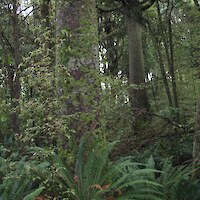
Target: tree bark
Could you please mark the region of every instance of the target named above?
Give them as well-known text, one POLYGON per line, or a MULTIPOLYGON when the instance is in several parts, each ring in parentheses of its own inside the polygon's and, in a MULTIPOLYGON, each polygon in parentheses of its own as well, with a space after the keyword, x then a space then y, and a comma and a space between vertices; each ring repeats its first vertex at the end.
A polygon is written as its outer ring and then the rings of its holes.
POLYGON ((40 5, 40 10, 42 22, 43 27, 45 28, 49 28, 50 26, 49 11, 50 13, 50 0, 43 0, 41 4, 40 5))
POLYGON ((144 65, 143 52, 141 34, 141 25, 138 21, 138 19, 136 15, 135 17, 135 13, 137 13, 136 8, 132 7, 131 10, 128 6, 126 9, 126 15, 125 17, 127 29, 128 38, 129 60, 129 81, 132 86, 131 92, 130 93, 131 101, 133 112, 133 116, 136 117, 140 114, 142 110, 148 110, 149 104, 148 105, 148 100, 146 90, 144 87, 145 77, 144 65))
POLYGON ((13 10, 11 18, 12 18, 13 38, 13 45, 14 53, 13 58, 14 62, 13 67, 13 75, 12 82, 11 97, 12 111, 13 111, 11 115, 11 129, 13 133, 17 137, 20 133, 20 121, 19 117, 20 109, 19 105, 20 93, 20 74, 19 70, 20 58, 20 41, 19 28, 18 19, 17 8, 18 10, 17 2, 18 4, 17 0, 13 0, 13 10))
POLYGON ((67 98, 64 102, 65 105, 62 109, 61 113, 68 115, 78 115, 78 119, 74 119, 69 128, 74 130, 77 142, 85 132, 89 131, 92 123, 96 120, 94 115, 92 122, 88 123, 80 120, 82 114, 90 115, 88 114, 94 112, 98 106, 98 91, 100 87, 99 81, 95 80, 94 73, 98 72, 98 34, 97 25, 96 0, 74 0, 70 1, 58 0, 56 8, 56 28, 58 41, 57 42, 57 56, 56 60, 57 68, 57 76, 59 76, 60 80, 58 84, 58 95, 64 97, 66 89, 70 90, 70 94, 74 92, 75 96, 67 98), (72 78, 72 81, 64 81, 68 77, 72 78))

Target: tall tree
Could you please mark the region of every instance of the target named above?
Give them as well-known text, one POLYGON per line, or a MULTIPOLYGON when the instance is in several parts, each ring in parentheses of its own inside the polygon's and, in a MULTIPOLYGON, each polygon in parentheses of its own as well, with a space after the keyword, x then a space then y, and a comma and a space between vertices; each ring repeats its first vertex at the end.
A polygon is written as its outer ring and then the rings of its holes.
POLYGON ((66 106, 62 112, 66 115, 73 115, 77 117, 70 124, 70 128, 74 130, 78 141, 85 131, 89 131, 96 117, 93 110, 97 109, 98 94, 99 83, 95 77, 95 73, 98 72, 98 38, 97 23, 96 0, 74 0, 70 1, 60 0, 56 2, 56 18, 57 44, 57 56, 56 61, 58 69, 58 76, 63 78, 58 83, 59 96, 69 95, 65 92, 69 90, 74 94, 74 96, 68 97, 64 100, 64 105, 66 106), (84 114, 84 123, 81 122, 81 118, 83 119, 84 114), (66 81, 67 77, 71 80, 66 81))
POLYGON ((147 94, 146 90, 143 85, 145 81, 145 77, 144 63, 142 43, 142 24, 143 22, 142 17, 142 13, 147 9, 151 7, 155 1, 154 0, 140 1, 128 0, 130 1, 123 1, 123 5, 125 14, 125 21, 127 28, 128 39, 129 51, 129 80, 130 84, 133 84, 133 88, 132 86, 130 97, 131 95, 131 99, 133 114, 134 118, 143 113, 142 110, 148 110, 149 106, 147 94))
POLYGON ((148 110, 149 106, 147 94, 146 90, 144 86, 145 79, 144 60, 143 56, 142 37, 142 25, 143 21, 142 19, 142 15, 144 11, 152 6, 155 0, 146 0, 142 1, 128 0, 129 1, 124 0, 112 1, 108 0, 106 1, 100 1, 100 6, 101 10, 105 10, 105 12, 117 10, 120 10, 123 14, 125 18, 125 22, 127 30, 128 40, 129 67, 129 81, 132 86, 130 93, 130 98, 132 106, 133 116, 135 118, 142 113, 144 113, 140 111, 148 110), (112 9, 105 8, 105 4, 112 5, 112 9))
POLYGON ((19 68, 21 54, 20 56, 20 35, 19 20, 19 16, 18 11, 19 3, 17 0, 13 0, 10 2, 5 2, 5 4, 2 3, 1 8, 1 13, 5 18, 5 19, 11 23, 11 30, 10 28, 11 34, 7 35, 6 29, 3 28, 3 22, 0 26, 1 30, 0 35, 0 42, 2 50, 2 53, 3 63, 6 70, 7 76, 7 80, 11 105, 10 120, 10 129, 13 137, 18 136, 20 133, 20 125, 19 114, 20 110, 19 106, 20 92, 20 66, 19 68))

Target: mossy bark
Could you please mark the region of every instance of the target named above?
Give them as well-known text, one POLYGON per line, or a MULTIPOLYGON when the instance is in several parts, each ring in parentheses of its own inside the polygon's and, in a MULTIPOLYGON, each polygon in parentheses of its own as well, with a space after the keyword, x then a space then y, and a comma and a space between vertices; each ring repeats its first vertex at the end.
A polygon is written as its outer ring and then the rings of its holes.
POLYGON ((98 30, 97 23, 96 0, 72 0, 70 1, 58 0, 56 8, 56 20, 57 42, 57 56, 56 60, 57 68, 57 75, 59 79, 58 86, 59 96, 66 100, 62 101, 64 106, 60 112, 66 116, 73 116, 69 121, 69 128, 75 132, 75 137, 76 141, 79 141, 82 135, 86 132, 90 131, 97 116, 95 112, 97 113, 98 101, 98 92, 100 85, 95 73, 98 73, 98 30), (66 96, 66 98, 62 97, 66 96))

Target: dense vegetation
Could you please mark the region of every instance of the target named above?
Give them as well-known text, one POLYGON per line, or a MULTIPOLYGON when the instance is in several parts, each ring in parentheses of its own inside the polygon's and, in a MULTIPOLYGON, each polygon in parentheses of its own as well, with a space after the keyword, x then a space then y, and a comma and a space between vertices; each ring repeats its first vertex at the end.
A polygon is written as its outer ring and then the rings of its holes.
POLYGON ((200 3, 196 0, 43 0, 0 0, 0 7, 0 134, 0 200, 74 200, 96 200, 100 199, 111 200, 124 200, 128 199, 143 200, 200 200, 200 173, 199 169, 200 157, 200 61, 199 53, 200 47, 200 3))

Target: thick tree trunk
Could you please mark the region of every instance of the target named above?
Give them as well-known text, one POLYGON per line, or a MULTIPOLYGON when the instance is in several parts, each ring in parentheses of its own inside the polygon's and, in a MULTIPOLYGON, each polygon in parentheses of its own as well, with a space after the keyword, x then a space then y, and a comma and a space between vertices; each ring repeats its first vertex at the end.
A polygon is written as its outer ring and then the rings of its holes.
POLYGON ((146 90, 143 85, 145 81, 145 74, 144 67, 143 52, 141 34, 141 26, 134 15, 134 12, 131 8, 131 11, 128 7, 126 10, 127 13, 126 18, 126 23, 128 36, 129 52, 129 81, 132 86, 130 97, 131 97, 131 100, 133 112, 134 117, 138 116, 141 112, 143 110, 147 110, 149 105, 146 90))
POLYGON ((195 179, 199 179, 200 177, 200 168, 199 170, 200 166, 200 95, 197 100, 196 117, 196 124, 194 137, 193 146, 193 168, 195 171, 193 173, 193 178, 195 179))
POLYGON ((58 83, 58 91, 59 95, 64 97, 66 90, 70 90, 70 92, 74 93, 74 97, 68 97, 65 101, 65 105, 62 109, 61 113, 68 115, 75 115, 78 117, 71 122, 69 128, 74 130, 77 142, 83 134, 89 130, 95 118, 87 122, 87 117, 85 117, 85 122, 80 120, 82 114, 86 116, 93 112, 98 102, 98 91, 100 87, 99 82, 95 80, 94 73, 97 72, 98 66, 98 40, 97 21, 96 4, 95 0, 73 0, 71 1, 57 0, 56 17, 56 25, 57 37, 60 41, 57 42, 57 56, 56 60, 57 68, 57 75, 61 79, 58 83), (67 77, 71 77, 73 81, 66 84, 67 77), (74 85, 71 83, 74 81, 74 85))
MULTIPOLYGON (((69 2, 61 0, 57 0, 56 18, 56 22, 57 32, 60 38, 60 31, 66 29, 67 33, 65 37, 66 44, 71 48, 73 48, 73 52, 67 60, 59 58, 59 64, 67 64, 68 68, 75 69, 79 68, 79 65, 88 67, 92 69, 98 69, 98 40, 97 35, 98 37, 97 26, 97 20, 96 5, 95 0, 73 0, 69 2)), ((62 51, 64 47, 60 45, 61 51, 62 51)), ((65 56, 69 56, 65 52, 65 56)))

